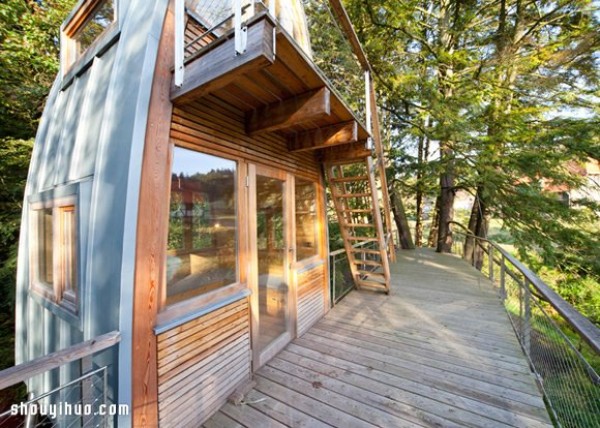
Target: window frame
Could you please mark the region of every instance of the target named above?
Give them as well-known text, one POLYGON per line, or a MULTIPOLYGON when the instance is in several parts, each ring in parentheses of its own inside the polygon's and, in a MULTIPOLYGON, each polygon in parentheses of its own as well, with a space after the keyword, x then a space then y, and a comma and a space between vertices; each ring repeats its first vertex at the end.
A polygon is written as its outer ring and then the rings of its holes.
POLYGON ((66 86, 72 81, 73 77, 89 64, 95 56, 99 56, 111 46, 117 39, 120 33, 121 22, 119 18, 120 0, 79 0, 61 26, 60 33, 60 67, 63 78, 63 82, 66 86), (104 1, 112 2, 115 16, 114 21, 105 28, 102 32, 81 54, 77 55, 76 51, 77 47, 77 43, 74 37, 83 26, 88 23, 93 14, 104 1))
POLYGON ((188 317, 199 311, 201 311, 219 301, 240 294, 248 288, 240 259, 243 246, 242 241, 242 234, 240 216, 241 207, 246 196, 246 188, 242 183, 247 174, 246 165, 241 158, 192 146, 171 144, 169 166, 169 190, 172 186, 174 150, 183 149, 233 162, 235 166, 235 176, 234 180, 235 192, 235 214, 236 230, 235 234, 236 244, 236 280, 231 283, 210 291, 205 292, 175 303, 167 304, 167 268, 166 264, 168 251, 167 247, 170 217, 169 212, 171 200, 171 189, 169 191, 165 205, 165 214, 167 218, 165 224, 164 271, 159 296, 160 296, 157 319, 157 326, 164 325, 182 317, 188 317))
POLYGON ((40 302, 49 309, 72 320, 77 320, 80 313, 81 290, 80 261, 79 249, 80 243, 79 194, 75 193, 64 196, 54 197, 53 192, 44 192, 29 200, 29 220, 30 228, 28 249, 30 258, 29 270, 30 274, 29 291, 40 302), (46 209, 52 209, 52 258, 53 280, 51 285, 40 278, 40 257, 38 245, 40 240, 39 217, 39 212, 46 209), (69 223, 71 227, 68 239, 70 243, 68 248, 65 244, 66 231, 64 221, 66 212, 70 213, 69 223), (68 285, 67 275, 72 278, 72 283, 68 285))
POLYGON ((293 240, 294 238, 293 246, 295 249, 295 262, 296 266, 301 266, 310 265, 322 258, 321 243, 321 238, 319 228, 320 205, 319 190, 319 182, 313 179, 301 176, 294 176, 294 181, 293 185, 294 191, 293 205, 294 207, 294 233, 293 240), (314 231, 313 229, 315 244, 315 254, 307 257, 301 258, 298 257, 298 239, 297 232, 298 228, 297 219, 298 217, 296 201, 296 187, 298 179, 308 183, 309 183, 313 186, 315 193, 315 197, 314 201, 315 205, 315 209, 314 216, 315 214, 314 231))

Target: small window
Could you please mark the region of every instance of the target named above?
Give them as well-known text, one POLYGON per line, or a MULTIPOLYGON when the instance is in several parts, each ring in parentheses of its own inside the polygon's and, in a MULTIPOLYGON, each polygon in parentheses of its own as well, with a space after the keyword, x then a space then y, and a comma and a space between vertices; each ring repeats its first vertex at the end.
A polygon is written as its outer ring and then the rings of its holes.
POLYGON ((36 203, 32 204, 32 223, 30 244, 31 254, 31 287, 33 291, 76 314, 77 312, 77 263, 76 258, 77 250, 77 225, 74 198, 69 198, 65 200, 36 203))
POLYGON ((298 178, 295 178, 295 199, 296 221, 296 252, 298 261, 314 256, 318 254, 317 203, 317 195, 316 184, 312 182, 298 178))
POLYGON ((82 2, 78 10, 75 11, 63 29, 63 50, 64 70, 66 70, 82 56, 107 30, 116 20, 116 15, 115 0, 92 0, 82 2))
POLYGON ((167 275, 166 306, 171 305, 237 282, 237 216, 236 162, 182 148, 175 147, 173 157, 167 250, 167 275))

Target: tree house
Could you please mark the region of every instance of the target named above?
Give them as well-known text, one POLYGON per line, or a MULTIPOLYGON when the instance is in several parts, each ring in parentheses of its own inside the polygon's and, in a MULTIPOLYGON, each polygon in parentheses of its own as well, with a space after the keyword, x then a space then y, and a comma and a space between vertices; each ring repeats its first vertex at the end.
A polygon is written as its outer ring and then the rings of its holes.
MULTIPOLYGON (((201 424, 262 365, 324 315, 330 307, 326 205, 326 184, 330 191, 356 285, 389 292, 390 220, 374 96, 367 68, 368 123, 362 123, 312 61, 300 1, 280 1, 267 6, 259 2, 104 0, 81 0, 63 26, 61 71, 49 96, 36 141, 24 205, 17 299, 17 362, 24 362, 110 331, 121 331, 119 348, 95 357, 93 363, 111 365, 110 394, 115 402, 131 404, 132 414, 117 419, 122 426, 185 426, 201 424), (384 183, 378 191, 376 176, 384 183)), ((339 0, 330 3, 340 16, 359 57, 364 56, 339 0)), ((43 390, 58 380, 49 376, 30 382, 30 390, 43 390)), ((66 379, 73 373, 64 371, 57 376, 66 379)))

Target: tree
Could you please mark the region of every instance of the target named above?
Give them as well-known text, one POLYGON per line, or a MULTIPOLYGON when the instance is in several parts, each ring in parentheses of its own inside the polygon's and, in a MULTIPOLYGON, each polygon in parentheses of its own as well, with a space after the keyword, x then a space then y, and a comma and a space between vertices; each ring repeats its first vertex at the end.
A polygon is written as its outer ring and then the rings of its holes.
MULTIPOLYGON (((0 304, 0 339, 10 340, 13 320, 14 292, 17 250, 22 208, 23 194, 33 142, 46 97, 59 69, 59 28, 75 0, 50 0, 38 1, 8 0, 0 4, 0 118, 0 247, 0 291, 5 298, 0 304)), ((4 341, 0 348, 4 352, 0 357, 0 366, 12 365, 12 345, 5 346, 4 341)))

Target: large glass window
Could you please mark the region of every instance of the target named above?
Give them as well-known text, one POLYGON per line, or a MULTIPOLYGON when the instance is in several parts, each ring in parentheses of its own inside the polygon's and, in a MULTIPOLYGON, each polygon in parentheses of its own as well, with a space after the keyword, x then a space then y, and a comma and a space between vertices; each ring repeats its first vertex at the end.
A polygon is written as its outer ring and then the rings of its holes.
POLYGON ((174 151, 171 181, 171 189, 167 257, 167 282, 166 305, 173 304, 236 282, 238 277, 237 270, 237 231, 236 208, 237 204, 236 175, 236 162, 182 148, 176 147, 174 151))
POLYGON ((311 257, 318 254, 317 204, 317 195, 316 184, 312 182, 298 178, 295 178, 295 199, 296 221, 296 252, 298 261, 311 257))

